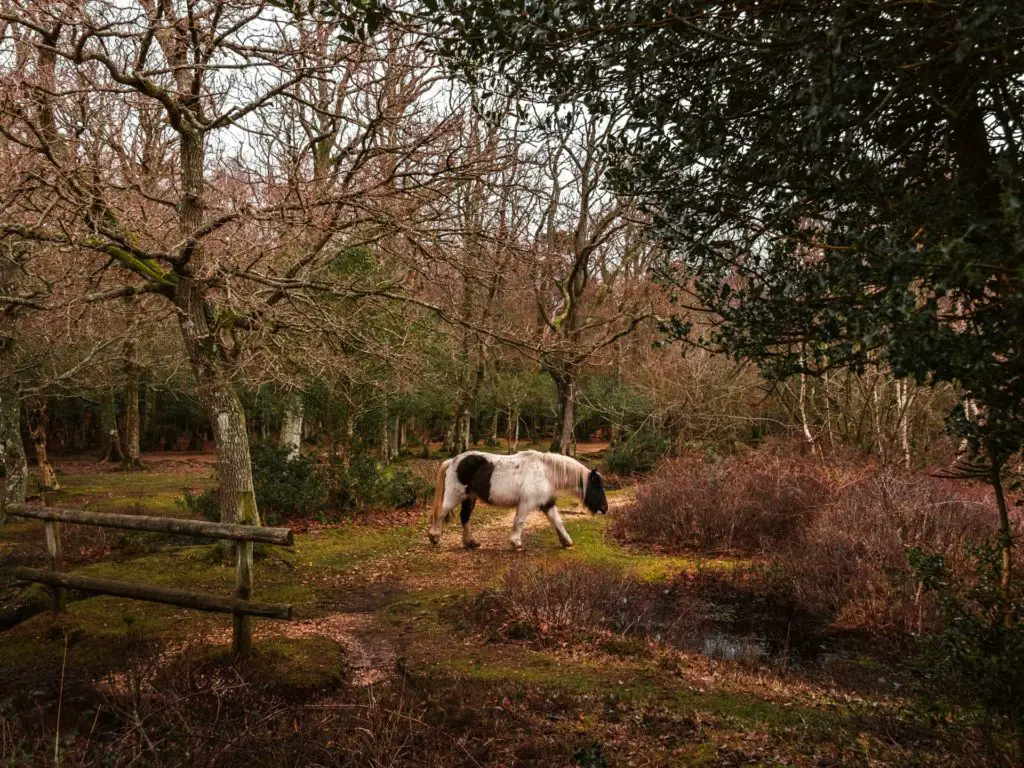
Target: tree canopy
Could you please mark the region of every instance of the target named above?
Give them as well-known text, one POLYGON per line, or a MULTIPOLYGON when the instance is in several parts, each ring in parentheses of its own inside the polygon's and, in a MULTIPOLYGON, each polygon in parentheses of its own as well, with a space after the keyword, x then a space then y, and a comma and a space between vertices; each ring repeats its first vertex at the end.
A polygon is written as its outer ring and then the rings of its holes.
MULTIPOLYGON (((599 114, 625 112, 609 177, 619 189, 642 199, 655 218, 658 233, 672 248, 660 271, 680 302, 712 310, 718 318, 713 340, 780 375, 885 360, 898 372, 926 380, 957 381, 982 410, 975 420, 960 427, 1002 457, 1019 447, 1024 430, 1024 390, 1021 189, 1024 7, 995 1, 905 5, 879 1, 603 3, 460 0, 442 5, 437 15, 456 30, 443 44, 446 55, 479 86, 495 91, 511 88, 555 104, 574 103, 599 114)), ((691 330, 679 319, 669 325, 676 337, 691 330)))

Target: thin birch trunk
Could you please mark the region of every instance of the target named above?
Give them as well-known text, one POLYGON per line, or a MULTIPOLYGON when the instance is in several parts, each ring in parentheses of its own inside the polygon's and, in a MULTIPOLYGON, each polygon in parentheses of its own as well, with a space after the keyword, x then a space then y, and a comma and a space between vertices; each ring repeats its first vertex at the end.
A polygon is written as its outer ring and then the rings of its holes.
MULTIPOLYGON (((807 396, 807 374, 801 371, 800 376, 799 403, 798 404, 802 430, 812 455, 817 454, 817 449, 814 436, 811 430, 806 408, 807 396)), ((801 357, 801 365, 803 365, 803 361, 801 357)))
POLYGON ((300 396, 296 394, 290 394, 286 400, 285 407, 279 439, 279 444, 288 449, 290 457, 298 456, 301 448, 304 413, 303 404, 300 396))
POLYGON ((909 391, 909 382, 899 379, 894 382, 897 411, 897 431, 903 466, 908 469, 912 466, 912 460, 909 436, 909 409, 912 397, 909 391))

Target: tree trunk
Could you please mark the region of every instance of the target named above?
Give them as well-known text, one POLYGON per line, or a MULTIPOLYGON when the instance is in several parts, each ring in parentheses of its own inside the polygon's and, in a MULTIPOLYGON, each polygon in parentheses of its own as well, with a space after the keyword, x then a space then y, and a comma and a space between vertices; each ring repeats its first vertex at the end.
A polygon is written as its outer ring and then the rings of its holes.
POLYGON ((379 448, 379 452, 381 463, 386 466, 390 463, 391 456, 390 449, 391 446, 389 436, 389 416, 386 410, 380 419, 379 448))
POLYGON ((100 397, 99 410, 101 437, 101 441, 103 452, 99 462, 116 461, 123 462, 123 455, 117 421, 116 402, 112 392, 108 390, 104 390, 100 397))
POLYGON ((140 433, 141 429, 139 401, 140 371, 136 355, 136 350, 134 342, 126 341, 124 347, 126 383, 125 388, 125 403, 126 407, 123 455, 122 466, 126 469, 136 469, 142 466, 140 455, 140 433))
POLYGON ((141 412, 141 429, 142 433, 147 434, 149 447, 152 448, 153 434, 152 430, 156 413, 156 407, 157 391, 148 380, 148 377, 143 389, 144 394, 142 411, 141 412))
POLYGON ((912 461, 909 434, 909 409, 912 398, 909 389, 909 381, 899 379, 894 382, 897 411, 897 430, 903 466, 907 469, 911 468, 912 461))
POLYGON ((196 383, 196 392, 210 419, 218 458, 218 484, 220 492, 222 522, 260 525, 254 490, 248 435, 245 416, 241 403, 224 369, 216 338, 210 324, 211 312, 199 283, 187 277, 181 277, 176 291, 175 298, 184 345, 189 358, 196 383))
POLYGON ((447 426, 445 432, 442 446, 444 453, 450 456, 455 456, 458 452, 456 449, 459 421, 461 409, 457 408, 454 413, 447 426))
POLYGON ((25 500, 28 471, 26 455, 20 432, 20 400, 17 390, 8 383, 0 381, 0 468, 4 485, 1 501, 5 504, 23 503, 25 500))
MULTIPOLYGON (((816 453, 816 446, 813 434, 810 427, 806 406, 807 398, 807 378, 806 373, 800 372, 800 381, 799 400, 798 404, 802 430, 809 447, 812 455, 816 453)), ((800 362, 802 367, 804 363, 803 355, 801 354, 800 362)))
POLYGON ((889 443, 884 431, 882 422, 881 405, 881 399, 877 381, 873 379, 872 388, 872 419, 874 427, 875 440, 877 444, 880 457, 883 465, 888 465, 889 461, 888 449, 889 443))
POLYGON ((347 470, 350 466, 354 446, 354 421, 352 411, 352 404, 349 400, 345 412, 343 446, 343 465, 347 470))
POLYGON ((298 456, 301 448, 302 433, 304 418, 304 411, 301 396, 293 393, 287 397, 279 439, 280 446, 288 448, 290 457, 298 456))
MULTIPOLYGON (((181 333, 196 384, 196 392, 211 422, 218 459, 218 484, 220 495, 222 521, 256 525, 260 523, 254 490, 249 442, 244 411, 225 368, 224 354, 216 334, 214 312, 206 296, 206 286, 192 275, 203 266, 202 245, 196 244, 186 274, 178 275, 174 296, 181 333)), ((179 226, 182 236, 189 239, 204 225, 204 172, 205 135, 190 126, 179 128, 180 144, 179 158, 181 197, 179 208, 179 226)))
POLYGON ((499 431, 500 409, 495 408, 492 419, 490 442, 491 445, 497 445, 499 438, 499 431))
POLYGON ((1004 622, 1008 629, 1013 626, 1014 619, 1011 596, 1012 545, 1012 531, 1001 478, 1001 464, 994 453, 990 450, 991 483, 995 494, 1000 521, 999 534, 999 542, 1001 553, 1000 587, 1004 601, 1004 622))
POLYGON ((28 426, 37 463, 40 470, 40 490, 46 492, 59 490, 59 483, 52 465, 48 462, 47 445, 48 412, 45 401, 37 400, 28 409, 28 426))
POLYGON ((468 406, 463 409, 459 422, 459 427, 457 451, 459 453, 469 451, 471 447, 471 414, 468 406))
POLYGON ((836 446, 833 426, 831 402, 830 379, 827 371, 823 373, 822 378, 824 397, 825 420, 824 427, 828 442, 829 447, 833 452, 836 446))
POLYGON ((559 418, 556 432, 550 449, 569 456, 574 448, 574 409, 576 393, 576 384, 574 376, 566 369, 557 374, 553 374, 558 394, 559 418))
POLYGON ((390 435, 391 443, 390 455, 392 459, 396 459, 400 455, 401 447, 401 443, 402 421, 400 416, 395 415, 390 435))

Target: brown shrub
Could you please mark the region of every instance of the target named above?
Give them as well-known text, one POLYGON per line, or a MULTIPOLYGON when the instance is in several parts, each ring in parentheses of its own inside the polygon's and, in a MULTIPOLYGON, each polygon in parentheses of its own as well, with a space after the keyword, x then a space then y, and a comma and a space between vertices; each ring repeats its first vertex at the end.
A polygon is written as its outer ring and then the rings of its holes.
POLYGON ((758 451, 742 456, 713 459, 691 456, 665 461, 654 474, 636 489, 635 502, 616 516, 612 523, 613 533, 624 540, 675 549, 696 549, 704 551, 757 551, 789 538, 813 511, 828 500, 830 489, 821 464, 795 455, 758 451))
POLYGON ((771 588, 830 620, 834 628, 863 629, 887 633, 928 630, 934 623, 934 613, 908 565, 908 551, 915 547, 943 554, 954 574, 966 575, 968 543, 991 539, 996 529, 996 514, 991 492, 984 485, 877 467, 869 462, 838 462, 828 465, 813 457, 801 456, 775 448, 714 460, 691 456, 666 462, 636 492, 635 503, 616 516, 611 529, 622 540, 678 550, 684 549, 708 552, 736 551, 761 556, 767 561, 771 588))
POLYGON ((837 627, 866 628, 886 632, 921 631, 932 626, 933 612, 908 564, 908 550, 915 547, 943 554, 955 575, 967 573, 966 550, 969 543, 993 537, 996 517, 991 494, 982 486, 885 469, 836 490, 833 501, 823 505, 791 539, 783 543, 773 557, 775 571, 792 595, 804 604, 832 616, 837 627))
POLYGON ((569 563, 558 565, 533 565, 510 569, 504 575, 497 589, 485 591, 474 600, 472 612, 477 624, 512 639, 549 639, 564 638, 604 631, 620 634, 643 634, 652 615, 649 590, 642 584, 613 568, 569 563))

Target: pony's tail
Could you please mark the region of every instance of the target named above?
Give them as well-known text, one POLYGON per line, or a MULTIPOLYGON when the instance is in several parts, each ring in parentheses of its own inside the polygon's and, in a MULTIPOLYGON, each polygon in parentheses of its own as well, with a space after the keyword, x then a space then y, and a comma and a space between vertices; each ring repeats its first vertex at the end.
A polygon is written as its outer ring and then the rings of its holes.
POLYGON ((432 507, 430 521, 430 527, 428 535, 432 543, 438 543, 441 531, 441 521, 442 507, 445 490, 447 471, 453 459, 447 459, 441 463, 436 473, 434 497, 432 507))

